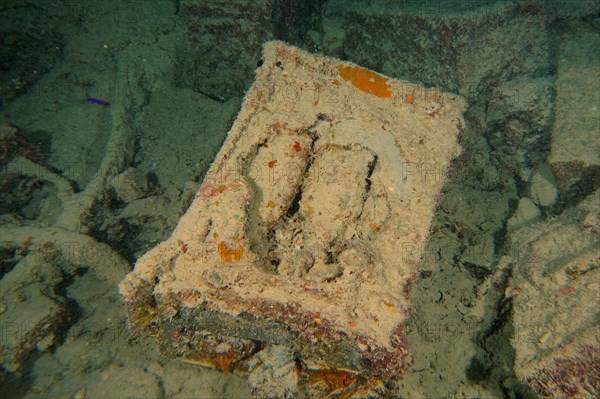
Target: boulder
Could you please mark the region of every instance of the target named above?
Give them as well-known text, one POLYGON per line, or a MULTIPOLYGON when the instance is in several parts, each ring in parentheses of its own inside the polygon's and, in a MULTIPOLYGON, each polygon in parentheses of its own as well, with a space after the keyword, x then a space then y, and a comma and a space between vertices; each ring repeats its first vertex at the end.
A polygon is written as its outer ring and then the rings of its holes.
POLYGON ((182 87, 189 87, 214 99, 222 101, 242 95, 252 82, 252 72, 260 60, 261 44, 265 41, 273 38, 271 19, 273 10, 273 0, 247 1, 232 2, 227 0, 182 0, 179 13, 185 25, 186 32, 179 48, 176 76, 177 84, 182 87))
POLYGON ((126 203, 128 203, 145 197, 149 195, 150 189, 148 179, 144 173, 136 168, 132 167, 113 177, 110 182, 111 187, 114 189, 119 199, 126 203))
POLYGON ((576 34, 566 34, 561 37, 559 43, 555 88, 555 114, 552 132, 551 151, 547 160, 554 173, 559 189, 565 200, 580 197, 581 193, 588 194, 600 186, 600 142, 598 138, 598 126, 600 126, 600 71, 597 54, 600 50, 600 40, 595 32, 584 31, 576 34))
POLYGON ((516 209, 514 213, 511 217, 507 222, 507 227, 509 231, 522 227, 527 224, 537 219, 541 216, 541 212, 534 202, 530 199, 526 197, 522 197, 519 201, 516 209))
POLYGON ((600 287, 600 275, 598 226, 589 222, 599 217, 600 198, 597 191, 577 207, 567 210, 559 217, 527 226, 511 234, 511 255, 514 269, 510 290, 513 305, 514 333, 512 340, 515 351, 515 371, 518 378, 525 382, 543 398, 591 398, 600 396, 600 336, 598 298, 600 287))
POLYGON ((530 196, 535 203, 543 207, 548 207, 553 205, 556 203, 558 196, 558 191, 554 177, 551 170, 547 164, 542 164, 530 179, 530 186, 529 188, 530 196))

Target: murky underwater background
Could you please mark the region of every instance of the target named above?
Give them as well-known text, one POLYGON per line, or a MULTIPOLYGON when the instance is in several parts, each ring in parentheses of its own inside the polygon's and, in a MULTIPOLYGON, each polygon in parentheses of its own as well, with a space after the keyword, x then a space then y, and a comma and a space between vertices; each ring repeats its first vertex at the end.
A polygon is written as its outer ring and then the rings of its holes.
POLYGON ((403 398, 480 398, 593 397, 600 392, 600 344, 598 340, 599 205, 600 169, 600 2, 591 0, 503 1, 481 0, 416 1, 275 0, 1 1, 0 6, 0 191, 0 396, 14 398, 251 398, 252 388, 241 373, 226 374, 162 356, 154 339, 131 337, 116 286, 144 252, 168 238, 193 198, 237 114, 260 60, 262 42, 278 38, 303 49, 354 62, 386 75, 459 94, 467 101, 461 154, 451 167, 412 294, 416 310, 406 331, 416 361, 399 384, 403 398))

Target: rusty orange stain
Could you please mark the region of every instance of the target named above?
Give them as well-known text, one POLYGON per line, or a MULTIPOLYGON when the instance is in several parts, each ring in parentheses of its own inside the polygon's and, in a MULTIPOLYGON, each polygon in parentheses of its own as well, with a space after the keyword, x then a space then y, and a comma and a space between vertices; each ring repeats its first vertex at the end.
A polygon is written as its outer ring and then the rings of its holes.
POLYGON ((268 162, 268 167, 270 168, 274 168, 277 162, 277 160, 272 160, 268 162))
POLYGON ((337 391, 347 387, 355 383, 358 377, 354 374, 349 372, 333 369, 319 369, 311 372, 310 382, 314 383, 323 382, 329 389, 333 391, 337 391))
POLYGON ((293 146, 295 151, 298 152, 302 151, 301 150, 301 146, 300 142, 296 141, 295 141, 293 146))
POLYGON ((224 374, 228 374, 231 370, 232 364, 236 357, 236 353, 233 351, 227 351, 229 352, 215 354, 214 363, 221 369, 224 374))
POLYGON ((218 245, 219 255, 222 261, 227 263, 240 261, 244 252, 244 246, 233 247, 229 247, 223 240, 218 245))
POLYGON ((32 236, 28 236, 24 242, 23 245, 24 248, 27 249, 30 247, 33 242, 33 238, 32 236))
POLYGON ((354 66, 347 66, 339 65, 338 70, 341 77, 346 81, 350 81, 353 86, 362 91, 383 98, 388 98, 392 97, 391 86, 387 83, 388 79, 380 75, 365 68, 354 66))
POLYGON ((408 94, 406 98, 406 102, 409 104, 412 104, 415 98, 413 94, 408 94))

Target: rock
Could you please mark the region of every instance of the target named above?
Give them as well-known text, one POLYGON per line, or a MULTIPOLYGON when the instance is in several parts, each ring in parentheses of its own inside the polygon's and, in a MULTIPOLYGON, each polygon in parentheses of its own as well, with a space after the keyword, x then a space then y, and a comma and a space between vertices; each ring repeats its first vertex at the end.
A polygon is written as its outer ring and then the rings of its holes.
POLYGON ((555 85, 555 114, 552 132, 551 150, 548 161, 554 173, 559 188, 565 197, 579 197, 580 193, 589 194, 600 186, 600 142, 597 137, 600 124, 600 72, 597 55, 600 51, 600 40, 596 32, 585 31, 574 34, 567 34, 560 38, 558 53, 558 63, 555 85))
POLYGON ((551 170, 547 164, 542 164, 531 178, 529 190, 531 199, 537 204, 543 207, 548 207, 553 205, 556 203, 558 196, 558 191, 556 187, 556 183, 551 170))
POLYGON ((460 257, 460 262, 469 272, 469 274, 481 281, 487 274, 492 267, 495 259, 495 246, 493 238, 489 237, 476 244, 468 246, 460 257), (482 270, 474 273, 473 270, 482 270))
POLYGON ((600 287, 600 263, 598 257, 600 248, 597 233, 585 225, 590 213, 600 216, 600 198, 597 191, 577 207, 568 210, 556 218, 525 227, 511 234, 510 252, 514 270, 509 292, 512 297, 514 321, 514 333, 512 341, 516 354, 514 367, 517 377, 525 382, 543 398, 570 397, 599 397, 598 377, 600 370, 600 336, 598 298, 600 287))
POLYGON ((549 77, 539 78, 519 77, 497 86, 492 94, 486 115, 488 127, 502 127, 512 120, 522 120, 528 127, 527 135, 513 138, 526 142, 520 144, 525 148, 533 149, 547 142, 552 119, 552 79, 549 77))
POLYGON ((542 17, 543 7, 532 7, 527 16, 517 3, 495 3, 483 6, 478 2, 438 2, 434 3, 410 2, 397 3, 386 2, 374 7, 366 7, 360 2, 350 5, 346 0, 327 1, 325 16, 334 15, 331 20, 334 26, 325 30, 325 40, 337 39, 340 29, 336 27, 343 22, 343 49, 342 54, 355 62, 381 71, 391 76, 398 76, 446 90, 457 91, 470 102, 490 95, 493 88, 520 75, 543 76, 550 72, 548 37, 546 23, 542 17), (414 31, 413 35, 405 34, 414 31))
POLYGON ((509 231, 517 229, 537 219, 541 216, 541 212, 534 202, 530 199, 526 197, 522 197, 519 201, 517 208, 507 223, 507 227, 509 231))
MULTIPOLYGON (((342 0, 327 1, 325 7, 324 40, 325 48, 355 62, 394 77, 398 76, 430 86, 458 93, 469 101, 469 123, 465 129, 486 130, 486 144, 492 147, 489 152, 501 151, 502 155, 493 157, 496 164, 504 168, 498 172, 502 179, 496 179, 493 172, 483 178, 490 190, 497 190, 517 173, 523 181, 528 181, 532 170, 547 157, 552 117, 552 99, 551 52, 545 6, 535 4, 528 7, 512 2, 437 2, 433 5, 427 2, 384 2, 375 7, 367 7, 364 2, 356 2, 351 5, 342 0), (482 116, 489 110, 489 123, 482 116), (480 117, 480 125, 474 121, 480 117), (339 47, 340 35, 343 45, 339 47)), ((470 152, 465 152, 465 159, 474 172, 467 175, 480 188, 481 173, 470 152)), ((489 169, 489 161, 482 166, 489 169)))
POLYGON ((316 263, 311 265, 306 275, 306 279, 318 282, 323 282, 330 281, 338 277, 342 274, 342 270, 339 264, 335 264, 316 263))
POLYGON ((133 167, 131 167, 121 173, 115 176, 111 179, 110 184, 115 191, 117 195, 123 202, 128 203, 143 198, 148 195, 150 191, 148 179, 143 172, 133 167))
POLYGON ((0 280, 0 290, 3 302, 6 308, 2 315, 2 344, 0 348, 0 363, 4 369, 13 372, 22 372, 29 354, 37 351, 42 352, 48 350, 56 344, 59 333, 66 330, 69 326, 70 312, 65 298, 55 294, 57 287, 64 282, 60 269, 57 265, 42 260, 40 251, 32 250, 30 254, 24 257, 15 267, 0 280))
POLYGON ((26 148, 26 144, 19 135, 19 130, 15 126, 3 119, 0 122, 0 166, 4 166, 5 164, 26 148))
POLYGON ((259 397, 272 398, 293 398, 298 396, 299 371, 295 362, 293 354, 288 347, 280 345, 270 345, 256 355, 257 363, 247 379, 249 383, 253 388, 253 393, 259 397))
POLYGON ((478 101, 477 97, 484 97, 501 84, 512 80, 518 76, 544 76, 549 74, 551 70, 549 55, 550 50, 547 24, 543 17, 543 7, 532 7, 530 11, 524 13, 517 3, 496 3, 491 6, 478 8, 473 14, 465 13, 465 23, 470 34, 458 54, 457 72, 461 87, 461 93, 474 101, 478 101))
POLYGON ((86 273, 95 276, 100 283, 116 285, 129 270, 129 264, 107 245, 99 243, 90 237, 56 228, 8 227, 3 226, 0 230, 0 244, 3 267, 0 282, 0 292, 2 292, 2 344, 0 348, 0 362, 4 369, 15 372, 22 372, 31 354, 35 352, 43 353, 54 349, 61 340, 74 321, 75 311, 74 301, 66 293, 68 287, 79 274, 86 273))
POLYGON ((178 86, 189 87, 214 99, 221 101, 243 94, 252 81, 252 73, 261 57, 261 43, 274 38, 271 30, 272 0, 232 2, 225 0, 210 1, 198 0, 183 0, 179 8, 186 28, 186 36, 182 40, 177 62, 178 68, 176 72, 178 86))
MULTIPOLYGON (((256 81, 246 95, 241 111, 191 205, 170 238, 139 258, 134 270, 120 283, 120 294, 128 312, 130 328, 135 335, 155 336, 166 354, 190 362, 215 366, 226 372, 249 369, 259 347, 273 345, 289 347, 302 370, 300 390, 314 382, 324 392, 369 389, 401 376, 413 361, 403 328, 412 308, 408 293, 415 276, 450 160, 461 151, 456 140, 461 131, 464 102, 460 97, 401 81, 394 80, 349 63, 310 54, 278 41, 265 44, 262 65, 256 72, 256 81), (357 264, 348 260, 357 252, 364 254, 357 264), (412 93, 414 102, 406 102, 406 93, 412 93)), ((293 378, 291 373, 282 373, 281 378, 293 378)))
POLYGON ((600 232, 600 219, 595 212, 592 211, 587 214, 583 222, 584 228, 588 229, 596 233, 600 232))
POLYGON ((320 41, 320 34, 312 29, 322 30, 321 13, 322 2, 318 2, 291 0, 274 0, 270 2, 272 5, 272 13, 271 17, 274 39, 281 40, 293 45, 300 45, 305 44, 307 49, 316 49, 315 47, 320 41))
POLYGON ((502 152, 503 156, 500 158, 507 168, 511 169, 520 174, 522 180, 527 180, 535 167, 545 159, 550 138, 550 131, 552 119, 552 78, 548 77, 540 78, 519 77, 501 84, 493 91, 487 110, 487 122, 486 127, 490 144, 493 149, 502 152))
POLYGON ((75 275, 83 269, 89 269, 98 279, 106 281, 110 284, 116 284, 130 270, 129 263, 125 260, 107 244, 100 243, 88 236, 64 230, 59 228, 7 227, 3 226, 0 241, 3 245, 16 246, 18 252, 26 252, 30 247, 38 251, 42 260, 49 259, 58 263, 62 272, 68 275, 75 275))

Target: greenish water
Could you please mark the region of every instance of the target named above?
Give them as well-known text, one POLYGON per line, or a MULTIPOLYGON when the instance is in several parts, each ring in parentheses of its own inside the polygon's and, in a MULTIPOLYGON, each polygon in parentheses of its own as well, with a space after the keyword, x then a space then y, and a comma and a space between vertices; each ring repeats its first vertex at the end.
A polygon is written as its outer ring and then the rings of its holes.
MULTIPOLYGON (((502 256, 511 256, 516 269, 514 232, 530 228, 532 237, 556 217, 565 225, 576 218, 580 203, 596 195, 600 184, 598 93, 600 6, 599 1, 541 1, 291 0, 237 1, 200 0, 0 1, 0 130, 0 396, 9 398, 252 398, 252 388, 243 372, 226 374, 164 356, 153 337, 131 337, 116 286, 140 256, 170 236, 197 191, 237 115, 261 56, 261 44, 276 38, 306 50, 356 63, 392 77, 462 95, 468 104, 461 140, 462 152, 450 169, 411 296, 416 310, 406 328, 414 362, 389 396, 407 398, 528 398, 549 397, 537 384, 520 379, 517 351, 524 349, 513 339, 523 318, 511 309, 510 279, 502 267, 502 256)), ((594 358, 586 375, 572 375, 598 387, 598 359, 594 358)), ((564 255, 547 258, 557 268, 576 256, 566 250, 564 255)), ((563 397, 593 397, 596 392, 573 391, 565 385, 563 397)), ((577 331, 569 334, 569 343, 582 338, 577 331)), ((380 392, 358 397, 391 397, 380 392)), ((565 229, 565 242, 575 238, 565 229)))

